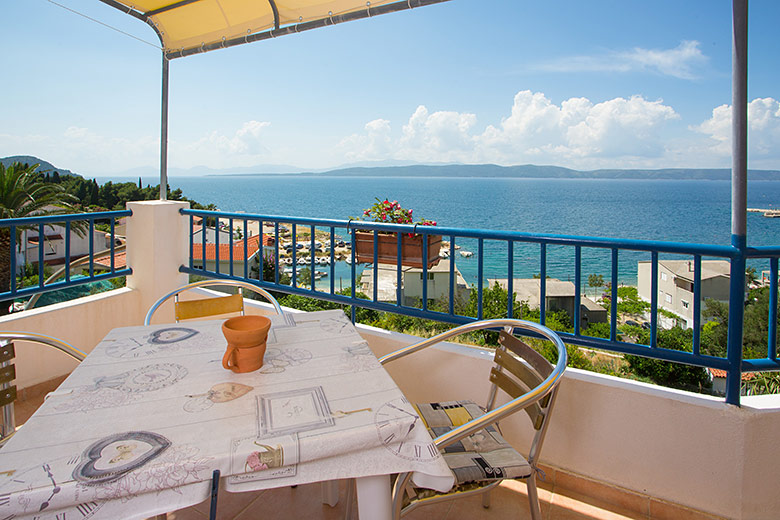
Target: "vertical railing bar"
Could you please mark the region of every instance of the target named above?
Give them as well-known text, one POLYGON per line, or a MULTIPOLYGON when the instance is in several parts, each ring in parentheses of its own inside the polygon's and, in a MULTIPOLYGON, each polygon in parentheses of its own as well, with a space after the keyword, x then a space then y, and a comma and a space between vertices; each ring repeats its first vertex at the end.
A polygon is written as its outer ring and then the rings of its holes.
POLYGON ((94 277, 94 230, 95 222, 94 217, 89 219, 89 256, 90 260, 89 265, 89 274, 90 278, 94 277))
POLYGON ((483 238, 478 238, 478 281, 477 279, 478 286, 478 296, 477 319, 479 320, 483 319, 483 271, 484 267, 483 262, 483 247, 484 243, 483 238))
POLYGON ((215 220, 215 272, 220 275, 220 225, 219 227, 220 222, 220 218, 218 216, 215 220))
POLYGON ((422 310, 427 312, 428 300, 428 243, 429 235, 424 230, 421 235, 422 244, 421 253, 421 259, 423 280, 422 291, 422 310))
MULTIPOLYGON (((231 217, 228 222, 229 226, 229 273, 232 278, 234 275, 234 253, 233 249, 234 245, 233 226, 233 218, 231 217)), ((244 254, 244 262, 245 266, 248 262, 248 259, 246 258, 246 254, 244 254)))
POLYGON ((650 347, 654 349, 657 345, 658 321, 658 302, 659 294, 658 279, 659 275, 658 270, 659 258, 657 250, 651 253, 651 332, 650 347))
MULTIPOLYGON (((374 230, 372 234, 373 242, 373 279, 372 298, 374 302, 378 302, 378 287, 379 283, 378 276, 378 231, 374 230)), ((356 290, 356 286, 353 290, 353 296, 356 290)))
POLYGON ((701 255, 694 255, 694 270, 693 313, 693 327, 692 350, 694 355, 696 356, 700 355, 701 331, 700 332, 701 320, 701 268, 702 262, 701 255))
POLYGON ((70 282, 70 275, 71 267, 70 269, 71 262, 70 255, 71 245, 70 241, 71 231, 71 222, 67 220, 65 228, 66 237, 65 242, 65 253, 66 263, 65 280, 66 284, 70 282))
MULTIPOLYGON (((12 225, 9 228, 10 241, 9 246, 11 249, 9 253, 10 255, 10 290, 11 294, 15 293, 17 289, 16 271, 17 269, 16 263, 17 258, 16 257, 17 241, 16 232, 17 234, 16 226, 12 225)), ((27 259, 26 254, 25 255, 24 260, 26 264, 27 259)), ((26 245, 25 243, 24 251, 26 252, 26 245)), ((23 235, 23 239, 27 239, 23 235)), ((67 245, 67 239, 66 241, 66 247, 67 245)))
MULTIPOLYGON (((280 238, 279 223, 277 220, 274 224, 275 253, 275 257, 274 259, 276 268, 274 274, 274 283, 278 285, 280 282, 279 256, 280 238)), ((293 265, 293 271, 296 269, 293 265)))
POLYGON ((194 269, 194 244, 193 246, 194 241, 193 224, 194 217, 191 213, 189 216, 189 226, 188 230, 189 246, 189 265, 190 269, 194 269))
POLYGON ((110 222, 110 269, 112 274, 115 273, 115 219, 111 217, 110 222))
POLYGON ((574 332, 575 336, 579 336, 581 333, 580 326, 581 328, 581 303, 582 299, 581 292, 581 246, 577 245, 575 248, 575 290, 574 313, 574 332))
POLYGON ((778 258, 770 258, 770 288, 769 309, 768 332, 768 358, 772 360, 777 360, 777 328, 778 306, 778 258))
MULTIPOLYGON (((248 256, 248 221, 245 217, 243 220, 242 234, 243 246, 243 256, 244 260, 243 265, 243 275, 244 279, 249 279, 248 263, 249 265, 248 256)), ((262 281, 263 275, 263 258, 264 260, 262 241, 262 222, 260 222, 260 228, 261 232, 258 255, 259 263, 259 268, 258 279, 262 281)), ((232 252, 232 245, 231 250, 232 252)))
POLYGON ((610 298, 611 302, 611 315, 610 338, 611 341, 616 341, 617 335, 617 302, 618 265, 618 248, 612 248, 612 258, 611 265, 612 269, 611 278, 611 294, 610 298))
POLYGON ((331 295, 335 293, 335 227, 330 225, 330 260, 329 265, 330 275, 330 293, 331 295))
POLYGON ((450 238, 449 261, 449 314, 454 317, 455 281, 455 260, 454 256, 455 236, 451 234, 450 238))
POLYGON ((292 279, 292 287, 298 287, 297 283, 298 273, 298 226, 293 221, 292 226, 292 279))
POLYGON ((43 245, 45 240, 45 234, 44 224, 39 224, 38 228, 38 275, 39 273, 38 283, 39 287, 43 287, 44 275, 43 245))
POLYGON ((547 252, 546 243, 542 242, 540 245, 540 324, 544 325, 546 322, 546 276, 547 252))
MULTIPOLYGON (((351 297, 353 301, 350 314, 352 323, 354 324, 356 320, 356 265, 356 236, 354 230, 352 230, 350 239, 351 241, 351 249, 350 253, 351 257, 351 297)), ((376 278, 373 283, 376 285, 376 278)), ((376 255, 376 249, 375 251, 375 257, 376 255)))
POLYGON ((316 261, 316 254, 315 239, 316 229, 314 225, 310 225, 310 232, 311 233, 310 240, 310 259, 311 263, 310 272, 310 290, 315 293, 315 286, 316 282, 315 277, 316 269, 315 271, 316 261))
POLYGON ((507 254, 508 258, 507 271, 507 317, 512 319, 514 310, 513 285, 514 261, 514 242, 508 239, 507 244, 507 254))
POLYGON ((398 306, 402 305, 403 284, 402 281, 402 263, 403 241, 403 237, 402 233, 397 233, 397 242, 396 261, 397 259, 396 268, 396 302, 398 306))
POLYGON ((201 219, 201 236, 202 242, 201 246, 202 254, 202 267, 204 271, 207 271, 206 258, 206 249, 207 235, 206 230, 207 222, 207 218, 204 214, 201 219))

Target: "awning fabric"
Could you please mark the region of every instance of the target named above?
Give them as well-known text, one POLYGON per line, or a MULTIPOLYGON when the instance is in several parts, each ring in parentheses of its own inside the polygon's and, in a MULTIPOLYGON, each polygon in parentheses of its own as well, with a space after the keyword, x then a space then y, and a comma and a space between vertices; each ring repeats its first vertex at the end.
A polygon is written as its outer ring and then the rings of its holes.
POLYGON ((445 0, 214 0, 100 0, 145 21, 157 31, 162 41, 165 52, 169 59, 257 40, 375 15, 441 2, 445 0))

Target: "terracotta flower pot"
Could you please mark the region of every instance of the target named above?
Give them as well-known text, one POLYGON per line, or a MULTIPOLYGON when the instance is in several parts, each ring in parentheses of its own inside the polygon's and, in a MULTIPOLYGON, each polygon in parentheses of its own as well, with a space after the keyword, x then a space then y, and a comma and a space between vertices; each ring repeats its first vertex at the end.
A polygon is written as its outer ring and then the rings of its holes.
POLYGON ((266 349, 266 341, 271 324, 271 320, 265 316, 249 315, 231 318, 225 321, 221 327, 228 344, 222 361, 223 367, 238 373, 250 372, 263 367, 263 359, 266 349))
MULTIPOLYGON (((402 256, 401 265, 409 267, 423 268, 423 235, 419 234, 410 236, 405 232, 402 236, 402 256)), ((377 263, 397 265, 397 234, 378 233, 377 238, 377 263)), ((374 232, 355 231, 356 260, 361 263, 374 263, 374 232)), ((427 243, 427 265, 429 269, 438 264, 442 238, 440 235, 426 235, 427 243)))

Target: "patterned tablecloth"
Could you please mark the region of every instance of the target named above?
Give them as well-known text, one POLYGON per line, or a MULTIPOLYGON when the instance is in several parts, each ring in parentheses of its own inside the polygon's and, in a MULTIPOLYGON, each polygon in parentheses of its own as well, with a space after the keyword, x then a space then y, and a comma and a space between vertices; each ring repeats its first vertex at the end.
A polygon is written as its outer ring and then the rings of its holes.
POLYGON ((414 411, 343 312, 335 310, 273 317, 263 367, 255 372, 240 375, 223 369, 220 362, 227 344, 221 332, 221 320, 113 329, 0 452, 0 518, 28 518, 62 520, 144 518, 207 500, 213 470, 220 469, 227 491, 245 491, 345 478, 414 471, 416 485, 442 490, 450 489, 453 478, 414 411))

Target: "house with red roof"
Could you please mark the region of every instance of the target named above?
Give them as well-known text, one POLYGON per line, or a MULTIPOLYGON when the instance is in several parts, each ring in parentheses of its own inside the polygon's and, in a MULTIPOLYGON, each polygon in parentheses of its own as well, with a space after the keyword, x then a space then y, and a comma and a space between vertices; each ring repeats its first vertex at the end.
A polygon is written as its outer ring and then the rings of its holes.
POLYGON ((214 243, 193 243, 193 268, 203 268, 205 263, 206 271, 215 271, 226 274, 231 274, 231 264, 234 274, 243 274, 245 264, 247 268, 247 274, 257 273, 262 255, 273 254, 275 243, 274 236, 265 234, 248 237, 240 240, 234 240, 232 246, 232 257, 230 241, 220 242, 218 246, 214 243), (217 269, 217 262, 220 267, 217 269))

